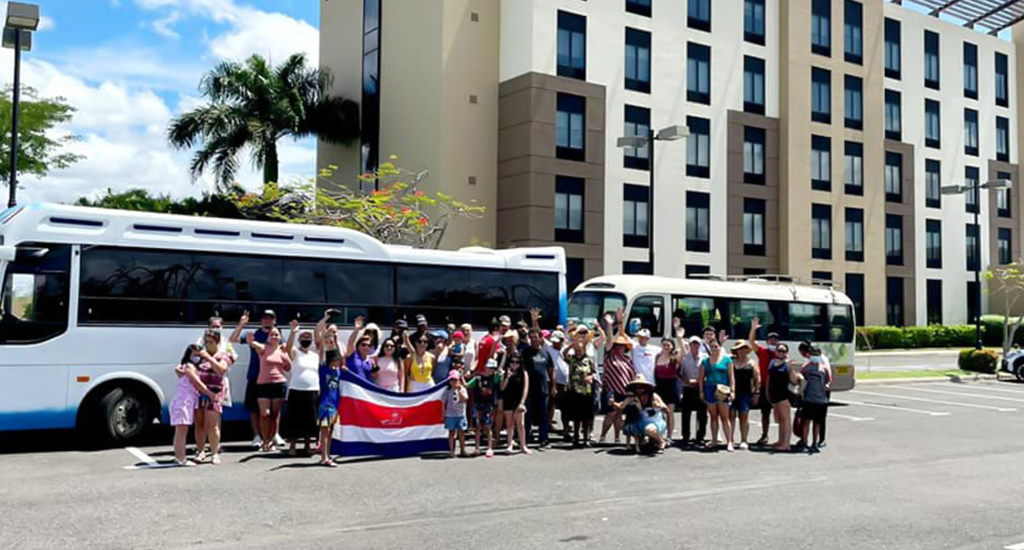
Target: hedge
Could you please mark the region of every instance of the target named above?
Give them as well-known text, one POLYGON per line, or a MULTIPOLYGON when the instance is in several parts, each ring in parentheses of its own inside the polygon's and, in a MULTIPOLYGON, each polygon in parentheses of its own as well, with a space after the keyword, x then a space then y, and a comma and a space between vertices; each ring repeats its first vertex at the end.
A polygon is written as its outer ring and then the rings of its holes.
POLYGON ((977 350, 975 349, 964 349, 959 353, 958 365, 961 370, 989 374, 995 374, 999 362, 999 355, 996 351, 988 349, 977 350))
MULTIPOLYGON (((863 327, 858 330, 857 349, 861 350, 896 349, 908 349, 928 347, 959 347, 970 346, 975 343, 975 327, 971 325, 948 326, 938 325, 932 325, 925 327, 897 327, 879 326, 863 327)), ((991 330, 983 323, 982 329, 983 341, 986 330, 991 330)), ((1024 326, 1018 333, 1024 337, 1024 326)))
MULTIPOLYGON (((981 319, 983 334, 983 341, 986 346, 997 347, 1002 347, 1005 333, 1004 328, 1005 318, 1000 315, 983 315, 981 319)), ((1017 331, 1014 336, 1015 344, 1024 348, 1024 325, 1017 331)), ((1011 317, 1009 320, 1011 325, 1016 322, 1017 318, 1011 317)))

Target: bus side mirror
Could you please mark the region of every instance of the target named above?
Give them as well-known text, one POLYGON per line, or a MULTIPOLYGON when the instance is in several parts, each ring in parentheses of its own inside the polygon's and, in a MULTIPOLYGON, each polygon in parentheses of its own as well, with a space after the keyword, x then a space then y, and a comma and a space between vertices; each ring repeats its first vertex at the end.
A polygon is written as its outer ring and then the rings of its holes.
POLYGON ((13 246, 0 246, 0 261, 11 262, 15 260, 17 253, 17 249, 13 246))

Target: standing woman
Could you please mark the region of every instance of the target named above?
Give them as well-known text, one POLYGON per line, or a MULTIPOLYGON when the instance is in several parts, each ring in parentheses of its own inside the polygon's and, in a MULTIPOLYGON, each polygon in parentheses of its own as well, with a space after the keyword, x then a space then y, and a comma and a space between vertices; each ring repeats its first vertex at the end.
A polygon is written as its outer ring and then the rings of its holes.
POLYGON ((200 463, 205 460, 206 441, 209 440, 214 465, 220 464, 219 447, 221 436, 221 417, 223 410, 223 402, 227 394, 227 373, 233 361, 231 357, 221 346, 221 333, 216 331, 208 331, 204 338, 204 348, 198 352, 201 361, 196 368, 198 377, 209 390, 210 396, 200 394, 196 408, 196 429, 197 459, 200 463))
POLYGON ((314 338, 313 332, 309 330, 298 331, 298 321, 293 321, 290 336, 285 348, 292 363, 291 379, 287 400, 287 411, 282 428, 286 438, 289 442, 289 454, 295 457, 297 442, 301 439, 304 443, 305 454, 310 455, 310 440, 318 436, 317 411, 319 399, 319 378, 320 354, 313 344, 314 338), (298 347, 295 347, 296 333, 298 337, 298 347))
POLYGON ((674 338, 664 338, 661 342, 661 351, 655 358, 655 367, 654 371, 656 392, 667 408, 667 442, 671 445, 674 433, 674 412, 676 404, 680 402, 681 396, 680 367, 679 353, 674 338))
MULTIPOLYGON (((425 333, 416 337, 416 341, 411 343, 413 351, 405 361, 404 370, 406 374, 408 393, 423 391, 433 387, 434 383, 432 378, 435 361, 433 354, 428 351, 429 335, 425 333)), ((408 333, 403 334, 407 344, 409 341, 408 333)))
MULTIPOLYGON (((617 334, 612 338, 606 338, 604 365, 602 380, 606 394, 610 392, 610 401, 617 403, 625 402, 627 391, 627 385, 635 379, 635 374, 630 353, 632 342, 625 334, 623 324, 623 311, 620 307, 616 314, 617 326, 617 334)), ((610 428, 614 425, 615 443, 619 445, 622 425, 620 411, 610 408, 604 419, 600 441, 603 442, 610 428)))
POLYGON ((526 443, 525 423, 526 403, 529 391, 529 375, 523 367, 521 356, 516 352, 510 352, 506 357, 506 363, 501 384, 505 422, 508 428, 508 441, 507 452, 511 455, 513 451, 513 442, 515 438, 515 432, 518 431, 519 446, 522 453, 528 455, 532 454, 526 443))
POLYGON ((766 386, 766 395, 773 408, 775 419, 779 428, 778 439, 772 446, 776 451, 789 451, 792 432, 791 393, 789 388, 796 378, 789 364, 789 353, 788 346, 782 342, 775 346, 774 357, 768 367, 768 380, 766 386))
POLYGON ((404 380, 401 375, 401 368, 400 363, 396 357, 396 344, 394 340, 390 339, 384 341, 380 349, 379 355, 374 358, 377 373, 375 383, 380 387, 387 390, 398 393, 403 393, 405 390, 404 380))
POLYGON ((594 406, 593 395, 596 367, 593 360, 587 353, 587 347, 590 334, 588 329, 581 325, 573 336, 573 343, 562 352, 568 366, 569 372, 567 388, 567 394, 564 399, 564 415, 563 424, 571 421, 573 428, 573 447, 589 446, 594 417, 594 406), (582 429, 583 437, 582 443, 579 437, 582 429))
POLYGON ((175 371, 178 381, 176 392, 168 408, 171 424, 175 430, 173 442, 175 459, 175 463, 179 466, 193 466, 186 459, 186 447, 189 428, 194 422, 196 408, 200 394, 210 398, 212 394, 199 378, 196 367, 201 361, 200 353, 202 349, 193 342, 185 351, 175 371))
POLYGON ((732 414, 731 421, 734 428, 738 418, 739 422, 741 441, 739 447, 742 451, 748 449, 749 421, 749 413, 751 406, 759 395, 761 383, 759 369, 754 358, 753 350, 748 342, 740 340, 731 348, 734 355, 734 368, 735 388, 734 397, 731 407, 732 414))
POLYGON ((278 429, 278 420, 287 391, 287 381, 286 374, 291 368, 291 361, 281 345, 281 332, 275 327, 270 330, 266 344, 261 344, 255 340, 251 332, 248 337, 248 344, 258 354, 260 361, 259 374, 257 380, 257 399, 260 415, 263 444, 260 450, 269 451, 277 448, 273 438, 278 429))
POLYGON ((698 378, 700 386, 700 393, 707 406, 711 422, 711 440, 707 445, 707 449, 714 449, 718 443, 718 430, 720 423, 727 443, 727 451, 733 452, 732 431, 729 406, 731 398, 735 393, 735 382, 732 360, 723 352, 721 344, 718 340, 712 337, 708 344, 711 354, 702 361, 698 378))

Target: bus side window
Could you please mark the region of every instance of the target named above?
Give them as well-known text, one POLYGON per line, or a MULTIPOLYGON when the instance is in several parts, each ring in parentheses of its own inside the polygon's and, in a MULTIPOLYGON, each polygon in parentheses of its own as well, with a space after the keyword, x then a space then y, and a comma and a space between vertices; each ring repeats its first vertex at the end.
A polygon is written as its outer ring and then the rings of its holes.
POLYGON ((830 320, 829 331, 829 341, 834 342, 843 342, 848 343, 854 340, 854 324, 852 308, 847 305, 829 305, 830 320))
POLYGON ((707 326, 718 326, 720 319, 714 298, 698 297, 689 297, 673 296, 673 317, 680 319, 682 328, 684 328, 687 336, 702 336, 703 328, 707 326))
POLYGON ((772 327, 776 324, 772 304, 766 301, 758 300, 731 300, 730 305, 730 320, 732 327, 732 337, 746 339, 749 334, 752 319, 758 317, 761 327, 756 335, 758 340, 764 340, 767 334, 774 331, 772 327))
POLYGON ((629 334, 635 336, 636 331, 642 328, 648 329, 651 333, 651 337, 661 337, 664 335, 663 326, 664 299, 659 296, 642 296, 635 300, 628 316, 629 324, 633 324, 634 319, 639 321, 639 326, 634 330, 630 326, 629 334))

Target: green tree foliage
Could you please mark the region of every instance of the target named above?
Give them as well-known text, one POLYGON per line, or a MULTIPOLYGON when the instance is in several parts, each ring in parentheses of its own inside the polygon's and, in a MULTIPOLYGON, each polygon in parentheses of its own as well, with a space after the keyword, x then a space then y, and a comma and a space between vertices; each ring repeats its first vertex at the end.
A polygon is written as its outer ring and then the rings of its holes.
POLYGON ((1024 316, 1011 318, 1010 313, 1015 310, 1018 303, 1024 296, 1024 263, 1019 259, 1017 262, 986 272, 986 277, 989 281, 990 293, 996 298, 1001 296, 1004 301, 1003 330, 1003 339, 1002 344, 1004 357, 1013 346, 1016 333, 1024 322, 1024 316))
MULTIPOLYGON (((51 130, 59 124, 70 121, 76 109, 68 104, 63 97, 41 98, 35 89, 23 86, 20 100, 18 173, 44 177, 50 170, 65 168, 82 159, 82 156, 64 150, 65 146, 80 139, 77 135, 56 133, 51 130)), ((0 175, 5 183, 10 180, 10 138, 12 126, 12 105, 13 87, 8 86, 0 99, 0 175)))
POLYGON ((285 137, 296 139, 314 136, 327 142, 347 144, 359 136, 359 109, 355 102, 329 94, 332 78, 327 70, 308 67, 305 54, 294 54, 276 68, 260 55, 253 55, 243 63, 228 61, 220 63, 203 78, 198 89, 209 103, 173 119, 168 130, 168 139, 173 148, 198 148, 189 167, 194 178, 211 168, 218 184, 227 189, 234 180, 240 165, 239 157, 245 152, 249 152, 253 166, 263 169, 265 182, 277 182, 279 177, 278 141, 285 137))

